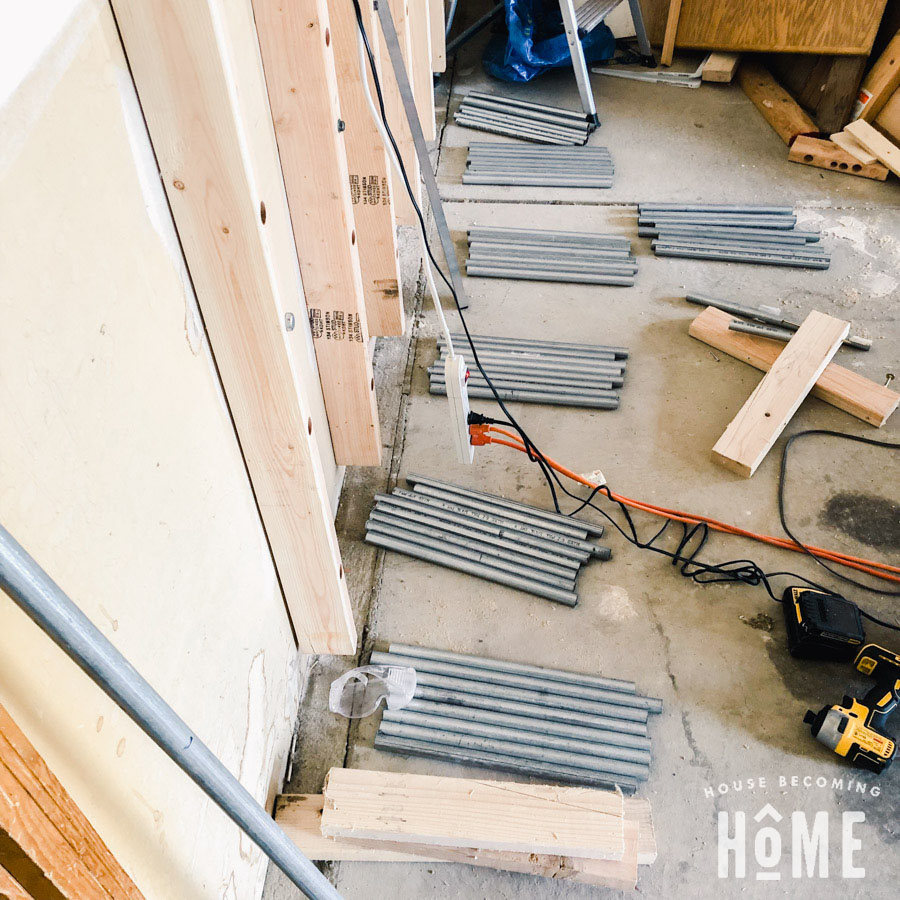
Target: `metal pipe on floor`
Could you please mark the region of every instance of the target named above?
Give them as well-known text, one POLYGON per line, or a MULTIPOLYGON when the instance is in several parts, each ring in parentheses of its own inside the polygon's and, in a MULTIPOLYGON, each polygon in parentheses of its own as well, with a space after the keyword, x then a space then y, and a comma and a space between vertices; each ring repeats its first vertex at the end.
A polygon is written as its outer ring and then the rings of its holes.
POLYGON ((464 709, 478 709, 558 723, 615 731, 619 733, 646 737, 648 733, 647 723, 620 719, 602 715, 592 714, 560 707, 540 706, 528 702, 507 700, 499 698, 472 694, 448 688, 417 684, 415 698, 464 709))
POLYGON ((132 719, 269 858, 304 893, 315 900, 340 900, 340 894, 236 778, 13 537, 0 525, 0 588, 132 719))
MULTIPOLYGON (((391 642, 389 646, 390 652, 422 659, 458 663, 475 669, 536 676, 548 680, 634 694, 636 693, 636 684, 632 681, 550 668, 524 663, 519 663, 462 653, 395 642, 391 642)), ((602 535, 602 526, 596 526, 602 535)))
POLYGON ((690 248, 667 245, 655 248, 656 256, 714 260, 793 267, 820 269, 827 269, 830 265, 830 258, 816 259, 797 257, 792 258, 745 252, 690 248))
MULTIPOLYGON (((626 260, 600 260, 583 262, 578 260, 558 260, 559 272, 567 274, 571 273, 634 276, 637 271, 637 264, 626 260)), ((544 272, 554 265, 554 260, 540 259, 532 261, 520 256, 490 255, 478 255, 467 259, 467 266, 475 266, 485 268, 514 268, 518 271, 525 272, 537 271, 544 272)))
POLYGON ((438 745, 454 747, 466 750, 476 750, 501 754, 523 759, 578 768, 609 777, 627 777, 642 781, 649 779, 649 766, 611 759, 602 759, 588 755, 547 749, 536 746, 489 738, 476 737, 449 731, 399 723, 383 719, 378 730, 383 735, 419 740, 438 745))
MULTIPOLYGON (((490 382, 475 369, 470 374, 467 383, 471 385, 505 387, 518 387, 566 392, 573 389, 582 389, 577 393, 584 393, 588 389, 610 395, 616 395, 615 386, 611 380, 594 380, 587 382, 573 378, 550 377, 537 373, 489 373, 490 382)), ((445 383, 443 371, 435 367, 431 367, 426 370, 430 378, 436 382, 445 383)), ((623 379, 618 379, 621 388, 623 379)))
POLYGON ((739 320, 733 320, 729 325, 729 330, 768 338, 785 342, 789 341, 793 335, 795 333, 788 329, 754 322, 746 322, 739 320))
POLYGON ((455 116, 458 122, 460 119, 498 124, 548 136, 560 138, 568 138, 573 141, 586 140, 586 132, 563 124, 552 124, 520 117, 516 115, 500 111, 477 108, 459 109, 455 116))
MULTIPOLYGON (((518 688, 495 685, 465 678, 433 674, 417 671, 417 683, 427 687, 442 688, 472 694, 525 703, 546 708, 563 708, 592 715, 646 724, 649 714, 647 709, 629 707, 614 701, 606 702, 561 696, 523 688, 518 688)), ((625 699, 636 696, 617 692, 608 692, 616 698, 625 699)))
MULTIPOLYGON (((590 387, 600 390, 612 391, 624 385, 624 377, 620 375, 578 375, 570 373, 564 374, 544 370, 536 371, 518 366, 501 367, 483 363, 491 382, 496 384, 497 380, 515 380, 525 386, 529 384, 540 385, 546 387, 557 386, 561 388, 576 387, 590 387)), ((487 385, 487 378, 481 375, 479 370, 471 364, 469 383, 487 385)), ((432 367, 427 370, 429 375, 440 376, 440 370, 432 367)))
POLYGON ((700 216, 676 216, 664 217, 643 215, 638 217, 638 226, 650 226, 662 227, 668 224, 709 225, 714 226, 756 227, 771 229, 792 230, 796 222, 795 217, 767 218, 760 217, 756 219, 736 216, 732 217, 700 216))
POLYGON ((501 125, 492 125, 483 121, 470 119, 457 113, 453 119, 458 126, 517 138, 550 145, 576 145, 580 141, 564 138, 548 138, 530 131, 501 125))
POLYGON ((789 206, 741 205, 717 204, 694 204, 668 203, 639 203, 638 207, 641 212, 647 211, 663 213, 668 212, 697 213, 735 213, 742 214, 746 213, 771 216, 778 215, 790 216, 794 214, 794 208, 789 206))
POLYGON ((464 96, 479 99, 487 99, 501 102, 509 106, 517 107, 520 109, 554 113, 587 127, 587 120, 583 112, 556 107, 531 101, 526 101, 518 98, 501 96, 476 90, 471 90, 464 96))
MULTIPOLYGON (((593 354, 600 353, 612 353, 615 359, 628 359, 628 349, 623 347, 604 345, 581 344, 572 342, 563 342, 499 336, 471 335, 476 347, 481 343, 485 343, 521 346, 526 346, 536 350, 551 351, 574 350, 593 354)), ((450 333, 453 340, 466 341, 466 335, 462 332, 450 333)), ((440 336, 437 341, 441 342, 445 339, 440 336)))
POLYGON ((443 531, 464 536, 470 536, 475 532, 483 542, 549 563, 577 572, 582 562, 523 544, 495 536, 482 530, 458 525, 448 521, 424 514, 418 514, 405 509, 376 505, 369 517, 388 515, 394 518, 402 519, 417 525, 438 527, 443 531))
POLYGON ((420 530, 410 530, 399 528, 393 525, 370 520, 366 522, 366 540, 371 535, 397 540, 433 552, 438 552, 465 562, 476 563, 554 589, 566 592, 575 592, 575 578, 571 576, 561 577, 550 575, 519 562, 510 563, 496 553, 459 547, 447 539, 434 539, 429 537, 420 530))
POLYGON ((513 756, 429 743, 428 741, 407 739, 385 734, 379 731, 375 734, 374 745, 376 749, 389 750, 404 754, 451 761, 461 765, 475 766, 540 778, 551 783, 568 783, 596 787, 606 787, 617 786, 632 793, 639 784, 638 780, 622 776, 605 777, 586 770, 571 768, 555 764, 551 765, 532 760, 525 760, 513 756))
POLYGON ((572 761, 578 758, 590 759, 596 756, 597 766, 605 770, 605 761, 609 760, 649 767, 652 758, 647 750, 640 750, 599 742, 590 743, 554 736, 547 733, 540 734, 529 730, 497 726, 433 714, 422 713, 407 709, 384 711, 382 721, 404 726, 414 726, 432 731, 458 734, 486 741, 501 741, 511 743, 522 748, 524 758, 539 758, 531 748, 539 748, 550 751, 572 754, 572 761))
POLYGON ((460 104, 468 112, 474 109, 496 112, 537 123, 546 123, 555 127, 559 126, 580 129, 582 124, 586 127, 586 122, 579 123, 565 116, 561 116, 555 112, 547 112, 536 109, 531 109, 517 113, 506 104, 479 97, 473 97, 468 93, 460 104))
MULTIPOLYGON (((592 397, 619 399, 618 393, 611 388, 590 387, 581 389, 576 387, 536 383, 532 381, 523 381, 512 378, 508 379, 498 378, 491 378, 492 386, 499 391, 527 391, 531 393, 573 398, 592 397)), ((470 378, 468 383, 470 387, 489 388, 488 382, 482 379, 470 378)), ((446 384, 442 374, 434 374, 430 380, 431 384, 441 386, 446 384)))
POLYGON ((468 264, 466 268, 467 275, 474 277, 484 277, 517 280, 542 281, 564 283, 576 283, 593 285, 634 286, 634 277, 612 274, 606 274, 600 273, 594 274, 560 271, 538 270, 523 270, 512 268, 497 268, 468 264))
POLYGON ((486 175, 482 174, 464 174, 462 178, 462 184, 506 186, 541 187, 563 187, 585 189, 605 189, 612 188, 612 178, 568 177, 549 174, 542 176, 526 176, 511 174, 486 175))
POLYGON ((802 246, 812 241, 807 237, 809 233, 772 229, 735 228, 711 226, 664 225, 638 227, 638 237, 651 238, 657 237, 661 234, 681 236, 693 236, 705 238, 725 237, 735 240, 750 240, 762 243, 772 243, 802 246))
MULTIPOLYGON (((495 374, 517 374, 525 369, 536 374, 545 375, 550 379, 557 377, 570 378, 583 376, 586 382, 611 381, 615 387, 624 384, 624 370, 598 364, 578 364, 561 362, 557 363, 531 359, 521 360, 494 356, 478 351, 478 359, 491 377, 495 374)), ((469 367, 470 371, 478 371, 473 359, 469 367)), ((445 361, 446 357, 441 357, 440 362, 445 361)))
MULTIPOLYGON (((505 401, 577 407, 591 409, 598 409, 611 410, 618 409, 619 401, 603 398, 598 399, 546 394, 538 394, 521 390, 498 389, 497 393, 505 401)), ((495 400, 494 392, 485 387, 473 386, 468 391, 469 396, 478 399, 495 400)), ((429 393, 439 396, 447 396, 446 386, 438 384, 434 384, 429 387, 429 393)))
POLYGON ((505 539, 566 557, 573 560, 584 561, 590 558, 590 552, 555 541, 548 537, 534 535, 523 530, 514 523, 496 524, 481 517, 472 516, 471 511, 456 512, 451 509, 429 506, 418 501, 386 494, 376 494, 376 501, 379 506, 384 505, 403 509, 420 514, 426 514, 468 528, 500 536, 505 539))
POLYGON ((563 591, 526 578, 513 575, 495 568, 459 558, 443 552, 433 551, 415 544, 378 533, 367 532, 365 540, 373 545, 398 552, 453 569, 554 601, 574 608, 579 601, 574 591, 563 591))
MULTIPOLYGON (((627 367, 624 361, 599 355, 595 356, 583 356, 573 353, 569 355, 550 353, 538 350, 533 350, 485 346, 475 346, 479 359, 492 361, 499 365, 516 366, 540 369, 561 370, 565 373, 597 374, 605 376, 622 375, 627 367)), ((442 346, 442 353, 446 353, 446 348, 442 346)))
POLYGON ((759 243, 747 241, 731 241, 717 238, 687 237, 670 237, 664 236, 651 240, 651 250, 658 245, 679 246, 693 248, 731 250, 746 252, 765 253, 770 255, 787 256, 802 258, 824 258, 829 255, 820 246, 800 245, 780 245, 768 243, 759 243))
POLYGON ((604 526, 536 507, 483 492, 449 483, 414 473, 410 473, 405 476, 408 483, 414 485, 428 486, 450 493, 486 502, 492 505, 517 510, 525 509, 533 517, 567 525, 575 524, 580 531, 600 537, 604 532, 604 526))
MULTIPOLYGON (((562 521, 557 519, 549 519, 531 514, 529 510, 522 510, 509 507, 499 507, 490 501, 467 494, 461 495, 442 486, 421 481, 416 483, 412 496, 425 498, 482 512, 495 517, 524 525, 544 533, 560 535, 577 542, 578 548, 590 552, 597 548, 585 539, 588 533, 588 526, 577 520, 562 521)), ((410 497, 410 492, 399 489, 394 492, 404 497, 410 497)))
MULTIPOLYGON (((496 18, 502 14, 504 9, 504 3, 500 2, 470 26, 465 29, 455 38, 447 42, 445 48, 445 55, 448 57, 456 53, 459 48, 482 30, 496 18)), ((447 27, 447 35, 449 35, 449 28, 452 23, 452 17, 447 27)))
POLYGON ((479 684, 526 689, 546 694, 615 704, 656 713, 662 710, 662 700, 590 686, 549 680, 539 676, 472 668, 462 663, 436 660, 424 660, 414 656, 408 656, 395 652, 372 651, 372 664, 414 667, 419 672, 427 672, 434 675, 455 677, 479 684))
POLYGON ((555 254, 551 251, 534 249, 526 245, 478 244, 470 244, 468 256, 469 260, 484 260, 489 261, 505 259, 527 261, 548 266, 558 263, 563 264, 583 264, 587 263, 600 264, 608 263, 631 266, 636 271, 638 267, 637 259, 626 251, 611 250, 582 252, 573 250, 562 250, 555 254))
POLYGON ((417 542, 434 549, 444 549, 448 553, 477 561, 482 561, 515 574, 520 574, 566 590, 573 590, 578 572, 529 557, 514 550, 508 551, 475 537, 463 537, 432 526, 420 525, 413 527, 409 521, 373 511, 366 522, 366 529, 417 542), (465 554, 462 550, 471 551, 465 554))
POLYGON ((449 704, 442 704, 418 698, 414 698, 403 710, 443 716, 447 718, 457 718, 467 722, 475 722, 503 727, 513 730, 528 731, 565 738, 587 744, 592 743, 600 743, 649 751, 651 747, 651 739, 646 736, 624 734, 614 730, 599 729, 547 721, 545 717, 536 718, 495 712, 473 708, 462 708, 449 704))
POLYGON ((510 241, 517 241, 524 240, 528 242, 551 243, 560 243, 568 245, 584 244, 595 245, 620 245, 630 249, 631 241, 627 238, 615 235, 594 234, 587 232, 573 232, 549 230, 514 228, 503 228, 480 226, 473 226, 468 229, 469 240, 497 238, 510 241))

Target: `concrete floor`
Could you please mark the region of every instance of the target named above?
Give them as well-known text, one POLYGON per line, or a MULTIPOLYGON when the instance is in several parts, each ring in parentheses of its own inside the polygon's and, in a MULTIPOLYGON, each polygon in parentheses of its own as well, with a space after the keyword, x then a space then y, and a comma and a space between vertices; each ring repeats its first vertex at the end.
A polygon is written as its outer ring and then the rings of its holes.
MULTIPOLYGON (((641 868, 639 890, 644 897, 839 897, 847 891, 870 898, 895 897, 900 868, 900 764, 878 780, 849 769, 813 740, 801 720, 806 709, 837 701, 856 682, 847 666, 797 663, 787 654, 780 611, 761 587, 694 585, 655 554, 640 551, 609 533, 614 560, 589 566, 579 580, 580 605, 574 610, 392 553, 380 554, 361 542, 373 494, 415 470, 540 505, 550 504, 542 476, 523 456, 503 447, 480 448, 472 468, 454 462, 445 401, 428 395, 426 368, 436 357, 434 315, 427 307, 416 314, 413 339, 381 340, 376 357, 388 460, 382 469, 349 471, 337 522, 362 635, 362 659, 374 646, 395 640, 634 679, 642 692, 664 698, 665 710, 652 724, 654 759, 651 780, 639 794, 651 798, 660 852, 655 866, 641 868), (790 820, 795 811, 830 813, 830 879, 792 878, 790 820), (717 813, 747 813, 747 878, 717 877, 717 813), (753 853, 756 813, 768 803, 779 812, 785 849, 775 881, 760 881, 753 853), (866 870, 865 881, 842 882, 840 814, 859 810, 866 816, 853 834, 861 843, 853 862, 866 870), (866 791, 847 783, 859 773, 866 791)), ((603 125, 590 143, 609 146, 617 166, 613 189, 583 192, 460 185, 467 141, 486 136, 447 124, 439 146, 439 179, 462 258, 465 228, 472 223, 605 231, 632 236, 641 267, 633 289, 469 279, 472 331, 628 345, 631 355, 620 410, 611 413, 513 403, 513 412, 544 451, 580 473, 601 468, 615 491, 710 515, 759 531, 780 534, 775 498, 783 437, 749 481, 711 463, 708 451, 759 380, 760 373, 689 338, 686 327, 699 309, 683 302, 685 290, 756 303, 782 303, 799 316, 813 308, 852 320, 854 331, 877 339, 871 352, 840 351, 839 362, 881 383, 898 367, 897 303, 900 298, 900 188, 788 163, 785 147, 736 86, 704 86, 696 91, 593 77, 603 125), (653 258, 647 241, 636 239, 636 201, 793 203, 804 223, 822 228, 834 262, 826 272, 653 258)), ((810 541, 900 564, 900 477, 892 451, 812 437, 793 451, 788 487, 789 521, 810 541)), ((613 896, 611 891, 463 866, 343 863, 328 868, 345 898, 572 898, 613 896)), ((376 719, 349 723, 327 712, 327 686, 351 661, 318 659, 304 700, 293 772, 285 791, 317 792, 330 765, 481 776, 481 771, 377 752, 372 747, 376 719)), ((750 556, 769 572, 783 569, 837 584, 808 560, 735 538, 716 536, 701 555, 710 562, 750 556)), ((897 442, 900 418, 877 430, 817 400, 805 401, 785 433, 817 427, 897 442)), ((474 46, 440 85, 451 112, 469 88, 502 89, 484 78, 474 46)), ((569 74, 560 73, 515 89, 517 95, 576 109, 578 98, 569 74)), ((422 305, 413 240, 407 235, 405 296, 415 310, 422 305)), ((898 622, 896 601, 846 587, 847 594, 873 612, 898 622)), ((267 885, 267 900, 292 900, 300 895, 274 870, 267 885)), ((869 638, 900 648, 899 638, 873 626, 869 638)), ((475 402, 474 407, 493 414, 495 405, 475 402)), ((639 519, 645 536, 655 523, 639 519)), ((792 580, 777 578, 779 592, 792 580)))

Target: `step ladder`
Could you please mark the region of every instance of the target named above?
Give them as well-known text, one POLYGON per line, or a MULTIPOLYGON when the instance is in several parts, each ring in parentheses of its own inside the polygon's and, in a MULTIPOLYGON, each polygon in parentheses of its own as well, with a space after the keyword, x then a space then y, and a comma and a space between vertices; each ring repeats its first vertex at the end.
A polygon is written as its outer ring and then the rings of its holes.
MULTIPOLYGON (((616 8, 625 0, 585 0, 576 8, 574 0, 559 0, 559 3, 571 56, 574 73, 583 109, 588 120, 596 126, 599 122, 580 36, 586 34, 596 27, 616 8)), ((642 61, 645 66, 655 67, 656 61, 645 28, 639 0, 628 0, 642 61)))

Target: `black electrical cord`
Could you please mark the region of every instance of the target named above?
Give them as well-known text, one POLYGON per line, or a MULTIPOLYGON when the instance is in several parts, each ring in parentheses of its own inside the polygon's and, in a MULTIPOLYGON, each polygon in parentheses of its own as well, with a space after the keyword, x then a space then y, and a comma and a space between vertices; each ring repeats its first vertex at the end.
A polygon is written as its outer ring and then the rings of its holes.
MULTIPOLYGON (((704 522, 691 526, 681 522, 682 532, 676 550, 672 551, 656 545, 673 523, 667 520, 649 540, 642 542, 630 512, 624 504, 612 497, 606 484, 595 487, 587 498, 582 498, 567 488, 559 476, 508 409, 480 361, 453 284, 438 264, 431 247, 423 214, 413 190, 397 144, 388 122, 382 89, 374 56, 363 21, 359 0, 352 0, 357 24, 363 43, 376 92, 381 120, 398 164, 406 192, 414 209, 428 258, 451 292, 475 364, 507 419, 500 420, 478 415, 483 422, 511 427, 520 435, 528 458, 538 464, 550 490, 555 510, 562 513, 556 489, 579 503, 578 507, 565 515, 573 516, 589 506, 607 519, 628 542, 641 549, 647 549, 671 559, 672 566, 680 565, 680 573, 698 584, 719 583, 741 583, 754 586, 761 584, 776 603, 782 599, 773 592, 769 579, 788 575, 824 592, 829 590, 806 577, 789 571, 766 573, 753 560, 741 559, 715 564, 701 562, 696 558, 707 542, 710 529, 704 522), (628 531, 593 501, 598 494, 605 494, 608 500, 618 506, 627 524, 628 531)), ((898 449, 900 445, 883 443, 836 432, 801 432, 789 439, 782 458, 781 481, 779 488, 779 512, 784 530, 792 540, 832 574, 867 590, 890 595, 896 593, 871 588, 835 572, 816 557, 790 533, 784 518, 783 491, 788 447, 795 439, 809 434, 820 433, 898 449)), ((861 616, 885 628, 900 631, 900 626, 883 621, 860 609, 861 616)))

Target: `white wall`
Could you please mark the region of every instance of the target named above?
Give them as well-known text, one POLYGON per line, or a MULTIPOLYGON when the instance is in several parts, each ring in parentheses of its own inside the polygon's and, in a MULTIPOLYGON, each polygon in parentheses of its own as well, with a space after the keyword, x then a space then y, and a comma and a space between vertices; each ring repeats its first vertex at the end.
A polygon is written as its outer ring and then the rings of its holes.
MULTIPOLYGON (((266 803, 283 772, 300 683, 300 666, 270 555, 179 248, 110 9, 102 0, 9 6, 0 18, 0 519, 246 786, 266 803)), ((260 853, 100 691, 4 595, 0 594, 0 699, 39 750, 148 898, 252 898, 261 891, 264 863, 260 853)), ((328 449, 322 464, 335 486, 339 476, 328 449)))

